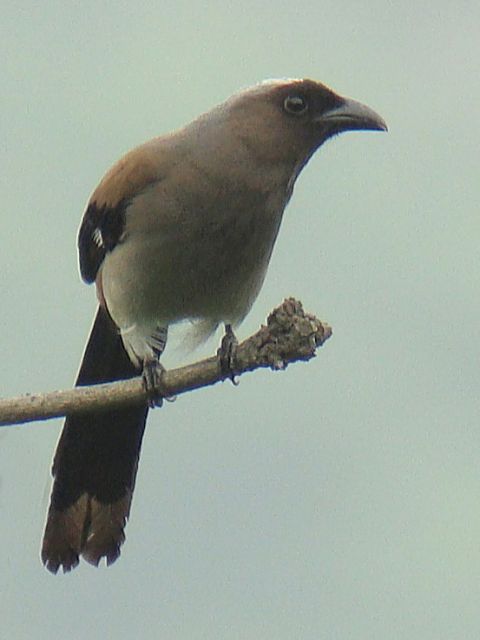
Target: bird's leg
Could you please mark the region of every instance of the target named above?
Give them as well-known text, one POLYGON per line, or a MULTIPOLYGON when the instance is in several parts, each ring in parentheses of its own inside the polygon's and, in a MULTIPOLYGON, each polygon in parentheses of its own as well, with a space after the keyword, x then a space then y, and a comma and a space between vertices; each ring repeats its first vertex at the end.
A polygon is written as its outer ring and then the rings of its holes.
POLYGON ((162 406, 164 397, 161 389, 162 385, 162 379, 165 369, 158 359, 149 359, 144 361, 143 365, 142 376, 144 387, 146 391, 148 404, 150 408, 158 407, 162 406))
POLYGON ((150 408, 158 407, 162 406, 165 397, 162 391, 162 380, 165 368, 160 362, 160 358, 166 346, 167 334, 167 329, 163 327, 158 327, 149 340, 152 348, 152 356, 144 359, 143 365, 142 376, 143 382, 147 395, 148 404, 150 408))
POLYGON ((235 358, 238 345, 238 341, 233 331, 231 324, 225 324, 225 333, 223 337, 219 348, 217 351, 217 356, 219 360, 219 364, 222 375, 226 378, 230 378, 233 384, 238 384, 235 378, 235 358))

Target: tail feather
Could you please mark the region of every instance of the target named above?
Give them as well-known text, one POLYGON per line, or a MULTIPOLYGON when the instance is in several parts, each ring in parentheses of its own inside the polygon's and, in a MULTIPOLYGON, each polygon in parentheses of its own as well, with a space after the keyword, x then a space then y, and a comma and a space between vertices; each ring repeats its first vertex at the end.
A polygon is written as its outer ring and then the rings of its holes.
MULTIPOLYGON (((104 556, 109 565, 119 556, 121 546, 125 538, 124 529, 129 514, 141 445, 148 410, 147 406, 134 406, 121 409, 67 416, 54 459, 52 471, 54 481, 42 548, 42 561, 49 570, 56 573, 61 566, 65 572, 75 567, 81 554, 89 563, 97 565, 104 556)), ((117 329, 106 310, 99 307, 75 385, 80 386, 134 377, 140 374, 128 357, 117 329)))

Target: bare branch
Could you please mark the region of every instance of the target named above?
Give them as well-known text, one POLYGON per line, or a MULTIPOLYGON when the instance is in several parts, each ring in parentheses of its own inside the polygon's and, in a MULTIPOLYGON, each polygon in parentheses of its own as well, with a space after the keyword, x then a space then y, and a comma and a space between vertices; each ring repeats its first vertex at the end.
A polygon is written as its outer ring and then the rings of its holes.
MULTIPOLYGON (((258 368, 284 369, 288 364, 301 360, 306 361, 315 356, 315 350, 331 336, 331 328, 312 315, 305 313, 301 303, 290 297, 270 313, 266 325, 239 345, 235 355, 234 368, 235 377, 258 368)), ((146 395, 141 376, 130 380, 75 388, 71 390, 23 396, 11 399, 0 400, 0 425, 16 424, 52 418, 70 414, 116 408, 127 405, 146 403, 146 395)), ((218 382, 226 378, 220 369, 218 357, 214 356, 190 365, 165 372, 162 381, 162 390, 164 397, 174 396, 218 382)))

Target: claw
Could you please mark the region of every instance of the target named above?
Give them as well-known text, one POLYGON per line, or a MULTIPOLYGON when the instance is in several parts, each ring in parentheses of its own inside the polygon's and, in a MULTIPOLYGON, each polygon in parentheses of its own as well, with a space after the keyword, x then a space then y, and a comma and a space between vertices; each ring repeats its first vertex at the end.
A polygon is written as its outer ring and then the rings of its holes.
POLYGON ((164 397, 162 391, 162 380, 165 369, 161 363, 157 360, 145 360, 142 373, 143 383, 148 396, 147 400, 150 408, 161 407, 163 403, 164 397))

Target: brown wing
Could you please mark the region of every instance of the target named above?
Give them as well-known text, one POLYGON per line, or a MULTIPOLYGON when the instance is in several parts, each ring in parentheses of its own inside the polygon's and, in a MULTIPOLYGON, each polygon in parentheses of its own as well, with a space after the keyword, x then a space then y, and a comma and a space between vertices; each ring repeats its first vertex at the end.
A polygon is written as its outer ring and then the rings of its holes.
POLYGON ((148 143, 131 151, 121 159, 109 170, 92 195, 82 220, 78 236, 78 242, 80 269, 82 277, 87 283, 93 282, 106 254, 114 249, 117 244, 122 241, 125 227, 125 219, 126 211, 132 199, 152 183, 161 179, 160 170, 160 155, 154 144, 148 143))

